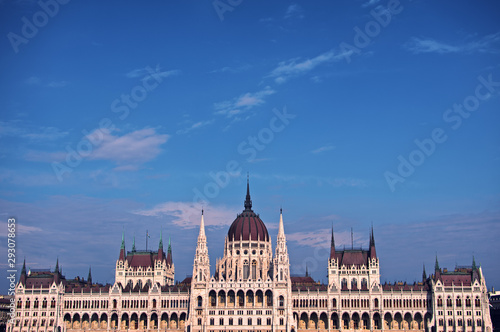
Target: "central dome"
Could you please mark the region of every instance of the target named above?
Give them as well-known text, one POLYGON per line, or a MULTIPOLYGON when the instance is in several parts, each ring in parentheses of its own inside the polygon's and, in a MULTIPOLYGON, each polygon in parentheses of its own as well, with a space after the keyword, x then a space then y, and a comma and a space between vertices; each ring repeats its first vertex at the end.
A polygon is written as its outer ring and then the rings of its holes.
POLYGON ((238 215, 231 225, 228 232, 228 241, 250 241, 248 240, 256 241, 258 240, 263 241, 269 241, 269 237, 267 229, 265 225, 258 215, 252 210, 252 202, 250 198, 249 185, 248 178, 247 181, 247 190, 246 199, 244 205, 245 209, 242 213, 238 215))

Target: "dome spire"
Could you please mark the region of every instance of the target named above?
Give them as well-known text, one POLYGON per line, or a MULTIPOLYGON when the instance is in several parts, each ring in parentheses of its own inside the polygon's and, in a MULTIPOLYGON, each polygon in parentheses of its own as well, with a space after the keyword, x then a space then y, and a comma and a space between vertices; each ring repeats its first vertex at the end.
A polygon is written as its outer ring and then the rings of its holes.
POLYGON ((251 210, 252 206, 252 203, 250 195, 249 186, 249 175, 247 172, 247 188, 246 199, 244 203, 245 210, 251 210))

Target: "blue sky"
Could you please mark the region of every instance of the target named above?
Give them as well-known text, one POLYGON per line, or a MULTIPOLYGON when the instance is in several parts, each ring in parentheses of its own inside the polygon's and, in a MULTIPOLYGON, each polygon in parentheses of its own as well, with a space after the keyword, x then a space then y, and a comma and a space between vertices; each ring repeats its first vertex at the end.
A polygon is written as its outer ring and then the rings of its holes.
MULTIPOLYGON (((177 280, 191 273, 201 208, 205 209, 209 252, 212 262, 222 255, 224 237, 231 222, 243 208, 246 175, 249 171, 254 210, 262 216, 275 246, 279 210, 282 206, 293 274, 304 274, 306 265, 315 279, 325 282, 330 231, 333 225, 337 247, 351 246, 351 227, 355 246, 367 246, 369 230, 373 223, 383 281, 420 281, 423 263, 430 274, 437 253, 441 267, 471 264, 473 255, 483 268, 488 286, 500 287, 499 245, 500 225, 500 113, 500 5, 496 1, 437 3, 430 1, 232 1, 86 1, 0 1, 0 86, 3 96, 0 101, 0 248, 7 257, 7 218, 17 219, 16 252, 19 269, 24 258, 30 268, 54 267, 57 257, 66 277, 86 276, 91 265, 94 280, 112 283, 123 230, 129 251, 135 234, 137 247, 144 249, 146 229, 150 232, 149 249, 157 247, 161 231, 171 239, 177 280)), ((7 292, 6 258, 1 263, 0 293, 7 292)))

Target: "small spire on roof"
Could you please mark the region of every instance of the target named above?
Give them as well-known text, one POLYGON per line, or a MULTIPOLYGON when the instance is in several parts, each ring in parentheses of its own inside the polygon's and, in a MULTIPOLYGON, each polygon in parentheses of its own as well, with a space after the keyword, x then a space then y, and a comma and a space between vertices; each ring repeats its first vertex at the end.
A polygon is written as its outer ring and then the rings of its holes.
POLYGON ((474 271, 478 269, 477 268, 474 255, 473 256, 472 270, 474 271))
POLYGON ((425 264, 423 264, 423 270, 422 277, 422 281, 425 281, 427 278, 425 266, 425 264))
POLYGON ((247 172, 247 190, 246 199, 244 203, 245 210, 251 210, 252 206, 252 203, 250 195, 249 186, 249 175, 247 172))
POLYGON ((435 271, 441 270, 440 269, 438 261, 437 253, 436 252, 435 267, 435 271))
POLYGON ((133 241, 132 252, 135 252, 136 251, 135 242, 135 236, 134 234, 133 241))
POLYGON ((59 271, 58 257, 57 256, 55 271, 54 269, 54 273, 58 273, 59 271))
POLYGON ((168 253, 171 253, 172 249, 171 251, 171 239, 169 235, 168 248, 168 253))
POLYGON ((25 259, 24 257, 23 265, 21 273, 21 275, 25 275, 26 273, 26 268, 25 259))
POLYGON ((305 277, 309 277, 308 271, 308 267, 306 262, 306 266, 305 277))
POLYGON ((89 270, 87 282, 90 284, 92 284, 92 277, 91 272, 91 268, 89 265, 89 270))
POLYGON ((163 248, 162 232, 162 229, 161 227, 160 233, 160 237, 159 248, 163 248))
POLYGON ((122 232, 122 236, 121 249, 125 249, 124 233, 124 228, 123 226, 122 232))

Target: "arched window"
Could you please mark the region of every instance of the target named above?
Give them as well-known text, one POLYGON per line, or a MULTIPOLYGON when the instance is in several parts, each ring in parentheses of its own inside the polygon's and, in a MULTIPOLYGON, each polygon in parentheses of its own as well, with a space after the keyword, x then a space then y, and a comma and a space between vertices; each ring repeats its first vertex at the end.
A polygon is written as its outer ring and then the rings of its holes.
POLYGON ((481 303, 480 299, 478 298, 480 297, 476 297, 475 300, 475 305, 476 307, 480 307, 481 303))
POLYGON ((361 282, 361 287, 362 289, 366 289, 367 287, 367 279, 365 278, 363 278, 361 282))
POLYGON ((461 298, 459 297, 457 297, 456 301, 456 305, 457 307, 461 307, 462 305, 461 298))
POLYGON ((243 277, 244 279, 248 279, 249 277, 249 264, 248 260, 245 260, 243 266, 243 277))
POLYGON ((198 296, 197 301, 198 307, 202 307, 202 303, 203 301, 201 296, 198 296))
POLYGON ((357 279, 352 279, 351 282, 351 289, 357 289, 357 279))
POLYGON ((378 298, 375 298, 374 301, 374 307, 377 308, 379 307, 379 302, 378 298))
POLYGON ((252 262, 252 280, 256 280, 257 278, 257 262, 258 261, 254 260, 252 262))
POLYGON ((281 296, 279 298, 279 307, 283 307, 284 305, 284 298, 285 297, 281 296))
POLYGON ((443 305, 443 301, 441 297, 438 297, 437 304, 438 307, 442 307, 443 305))
POLYGON ((341 283, 341 287, 342 289, 346 289, 347 287, 347 279, 345 278, 343 278, 341 283))

